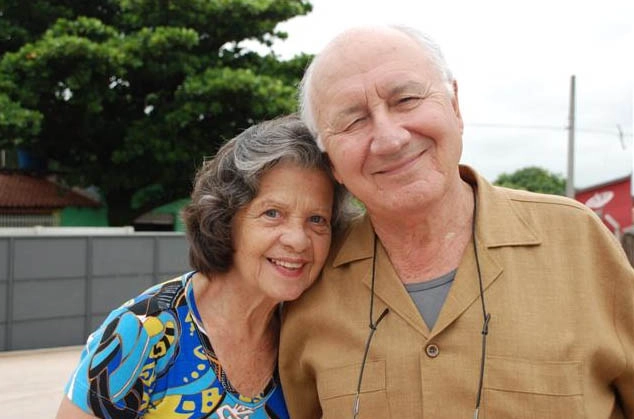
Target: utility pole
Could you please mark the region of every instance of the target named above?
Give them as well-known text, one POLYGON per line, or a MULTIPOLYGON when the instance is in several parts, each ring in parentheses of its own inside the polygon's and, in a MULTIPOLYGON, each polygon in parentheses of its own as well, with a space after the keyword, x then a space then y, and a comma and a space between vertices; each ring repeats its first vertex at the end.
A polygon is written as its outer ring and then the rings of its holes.
POLYGON ((574 199, 575 195, 574 180, 574 154, 575 132, 575 75, 572 75, 570 85, 569 121, 568 128, 568 152, 567 171, 566 192, 566 196, 574 199))

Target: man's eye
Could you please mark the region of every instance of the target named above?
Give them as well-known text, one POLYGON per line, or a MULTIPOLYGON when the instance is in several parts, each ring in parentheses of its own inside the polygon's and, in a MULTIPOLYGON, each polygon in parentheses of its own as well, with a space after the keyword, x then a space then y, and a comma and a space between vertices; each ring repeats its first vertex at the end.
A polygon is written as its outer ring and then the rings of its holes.
POLYGON ((347 125, 344 131, 347 131, 352 130, 356 128, 362 124, 366 119, 365 117, 360 117, 355 119, 348 124, 347 125))
POLYGON ((405 96, 407 97, 400 98, 398 101, 399 104, 405 104, 412 103, 421 99, 420 97, 414 96, 405 96))

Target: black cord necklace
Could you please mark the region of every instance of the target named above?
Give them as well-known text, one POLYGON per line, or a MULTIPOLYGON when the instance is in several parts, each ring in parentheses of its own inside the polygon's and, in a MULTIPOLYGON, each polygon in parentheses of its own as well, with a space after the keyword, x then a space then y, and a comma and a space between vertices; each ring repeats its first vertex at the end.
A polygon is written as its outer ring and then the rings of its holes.
POLYGON ((479 380, 475 408, 473 418, 478 419, 481 400, 484 376, 486 353, 486 338, 488 334, 488 326, 491 318, 491 314, 487 312, 486 308, 483 283, 477 248, 476 231, 477 203, 477 195, 474 187, 472 186, 473 197, 474 205, 473 210, 472 233, 472 242, 473 246, 478 278, 481 305, 483 317, 482 333, 482 343, 480 369, 479 380))
POLYGON ((376 234, 374 234, 373 259, 371 277, 371 290, 370 307, 369 318, 370 322, 369 324, 370 332, 367 338, 365 346, 363 358, 359 375, 353 408, 353 418, 355 419, 358 417, 359 409, 360 393, 364 369, 369 351, 370 344, 373 336, 379 324, 389 312, 389 308, 385 308, 375 322, 373 319, 373 312, 375 289, 375 278, 377 242, 376 234))
MULTIPOLYGON (((477 204, 477 196, 475 188, 472 185, 473 201, 473 216, 471 234, 477 271, 478 280, 481 305, 483 317, 482 333, 482 343, 480 367, 478 387, 475 407, 473 418, 478 419, 481 402, 484 377, 486 353, 486 338, 488 334, 488 327, 491 316, 487 311, 484 294, 484 289, 477 247, 476 230, 477 204)), ((373 255, 373 259, 371 275, 371 295, 370 299, 369 324, 370 331, 366 341, 363 357, 356 390, 353 408, 353 419, 357 418, 359 413, 360 393, 364 370, 372 338, 379 324, 389 312, 389 308, 385 308, 376 320, 373 319, 373 311, 375 291, 375 276, 377 253, 377 237, 374 233, 373 255)))

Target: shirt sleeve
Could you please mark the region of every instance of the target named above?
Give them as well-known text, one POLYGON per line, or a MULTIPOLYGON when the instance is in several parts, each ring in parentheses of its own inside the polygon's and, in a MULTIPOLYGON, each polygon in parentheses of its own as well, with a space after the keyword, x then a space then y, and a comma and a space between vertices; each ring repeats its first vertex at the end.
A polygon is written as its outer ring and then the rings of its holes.
POLYGON ((614 383, 617 392, 627 418, 634 418, 634 270, 625 256, 622 248, 618 245, 613 247, 613 259, 605 261, 614 267, 615 271, 613 275, 614 280, 614 323, 617 334, 621 343, 624 362, 624 367, 621 374, 617 377, 614 383))
POLYGON ((70 400, 87 413, 102 418, 139 418, 148 407, 150 390, 156 376, 156 346, 164 337, 165 327, 160 318, 152 316, 140 316, 124 307, 114 311, 88 339, 77 367, 66 386, 65 393, 70 400))

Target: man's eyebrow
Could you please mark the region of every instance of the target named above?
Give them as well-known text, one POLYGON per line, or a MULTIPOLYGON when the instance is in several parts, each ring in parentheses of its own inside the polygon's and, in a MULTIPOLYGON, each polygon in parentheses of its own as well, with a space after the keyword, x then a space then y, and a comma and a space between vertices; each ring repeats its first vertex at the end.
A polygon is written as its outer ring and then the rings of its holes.
POLYGON ((388 89, 389 95, 396 95, 407 92, 411 92, 413 91, 419 93, 423 93, 429 90, 431 84, 427 83, 423 83, 415 81, 408 81, 391 87, 388 89))
POLYGON ((363 111, 364 105, 356 104, 342 109, 335 112, 335 116, 332 119, 332 125, 336 125, 347 118, 351 116, 359 113, 363 111))

